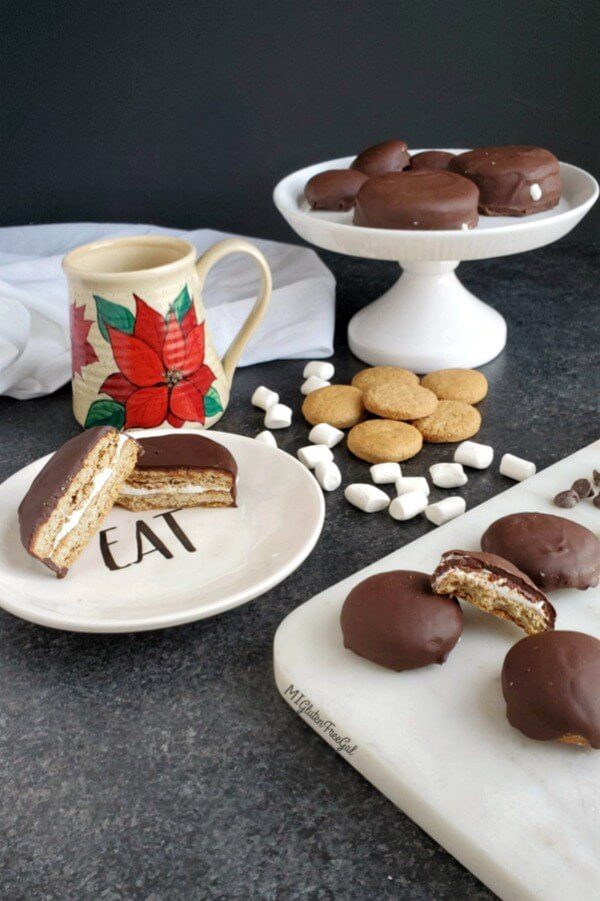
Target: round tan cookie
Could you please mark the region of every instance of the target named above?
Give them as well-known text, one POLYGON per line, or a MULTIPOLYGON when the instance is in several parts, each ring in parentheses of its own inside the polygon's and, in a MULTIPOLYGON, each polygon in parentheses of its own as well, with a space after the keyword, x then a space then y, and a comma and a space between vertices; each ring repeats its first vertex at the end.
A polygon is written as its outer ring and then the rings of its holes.
POLYGON ((419 431, 409 424, 392 420, 366 420, 356 426, 349 431, 347 443, 348 448, 353 454, 361 459, 373 464, 383 462, 401 462, 414 456, 422 449, 422 437, 419 431))
POLYGON ((440 400, 450 400, 463 401, 470 404, 476 404, 485 398, 488 392, 488 383, 486 378, 481 372, 470 369, 446 369, 428 373, 421 381, 422 386, 434 392, 440 400))
POLYGON ((367 410, 383 418, 404 421, 428 416, 434 412, 438 403, 436 395, 431 391, 418 385, 408 384, 404 382, 397 381, 373 385, 364 392, 363 401, 367 410))
POLYGON ((402 382, 406 384, 419 385, 419 377, 411 371, 399 367, 391 366, 376 366, 362 370, 355 374, 352 380, 351 384, 364 392, 370 387, 388 382, 402 382))
POLYGON ((339 429, 345 429, 354 426, 364 418, 364 409, 361 390, 348 385, 331 385, 313 391, 306 397, 302 405, 302 412, 306 420, 312 425, 327 423, 339 429))
POLYGON ((463 401, 445 400, 440 400, 434 413, 426 417, 417 419, 413 424, 421 433, 426 442, 433 443, 459 442, 471 437, 479 431, 481 424, 481 416, 477 409, 463 401))

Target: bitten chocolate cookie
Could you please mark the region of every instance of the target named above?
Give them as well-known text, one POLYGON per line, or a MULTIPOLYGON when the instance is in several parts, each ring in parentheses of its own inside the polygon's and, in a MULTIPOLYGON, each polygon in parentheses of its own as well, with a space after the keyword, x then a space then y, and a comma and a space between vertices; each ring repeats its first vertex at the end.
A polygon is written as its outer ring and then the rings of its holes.
POLYGON ((546 596, 529 577, 507 560, 494 554, 456 550, 452 550, 444 553, 431 581, 433 591, 438 594, 451 595, 463 601, 467 601, 497 617, 511 621, 530 635, 555 628, 556 612, 546 596))
POLYGON ((414 669, 434 663, 443 664, 461 636, 463 624, 461 607, 455 599, 434 595, 429 584, 429 576, 419 572, 398 570, 374 575, 359 583, 346 598, 341 613, 341 624, 345 647, 368 660, 396 671, 414 669))
POLYGON ((311 178, 307 183, 304 190, 305 197, 314 210, 328 210, 347 211, 354 206, 357 192, 363 183, 367 180, 368 176, 358 170, 346 169, 344 170, 331 170, 319 173, 311 178))
POLYGON ((358 424, 349 432, 347 444, 350 451, 359 458, 373 464, 383 462, 401 462, 414 456, 421 450, 423 441, 420 432, 411 425, 403 422, 382 419, 378 420, 368 420, 358 424))
POLYGON ((503 556, 524 572, 543 590, 571 587, 583 590, 598 585, 600 578, 600 541, 591 531, 571 520, 551 514, 526 512, 507 515, 494 522, 482 536, 481 545, 484 551, 503 556))
POLYGON ((407 142, 400 140, 390 140, 372 146, 362 151, 353 162, 350 168, 361 172, 370 177, 380 175, 385 173, 401 171, 410 165, 407 142))
POLYGON ((461 401, 445 400, 440 400, 434 412, 430 415, 424 418, 417 419, 413 424, 421 433, 425 441, 431 443, 442 443, 463 441, 473 436, 479 431, 481 424, 481 415, 474 407, 461 401))
POLYGON ((371 387, 385 383, 392 382, 403 382, 408 384, 419 385, 419 377, 414 373, 401 367, 389 366, 374 366, 360 371, 353 376, 351 384, 364 392, 371 387))
POLYGON ((455 156, 455 154, 443 151, 432 150, 421 152, 410 157, 410 167, 412 171, 421 171, 446 170, 450 162, 455 156))
POLYGON ((302 412, 306 420, 313 426, 324 422, 340 429, 350 428, 354 426, 364 418, 363 393, 355 387, 346 385, 332 385, 312 391, 305 399, 302 405, 302 412))
POLYGON ((556 206, 561 196, 561 181, 558 159, 544 148, 516 145, 478 148, 459 155, 450 161, 448 169, 472 180, 480 190, 479 211, 486 215, 522 216, 546 210, 556 206))
POLYGON ((477 211, 479 192, 474 182, 451 171, 418 171, 396 172, 369 178, 362 186, 357 195, 353 222, 358 226, 387 229, 423 230, 468 229, 474 228, 478 221, 477 211))
POLYGON ((21 541, 26 550, 62 578, 99 528, 103 520, 110 511, 119 493, 120 487, 134 469, 140 448, 139 444, 127 435, 110 426, 100 426, 85 431, 73 438, 56 451, 35 478, 18 509, 21 541))
POLYGON ((512 726, 534 740, 553 740, 600 749, 600 641, 588 634, 571 631, 556 631, 523 638, 508 651, 502 669, 502 688, 507 707, 507 718, 512 726))
POLYGON ((421 385, 434 392, 440 400, 450 400, 461 401, 471 404, 476 404, 485 398, 488 392, 488 382, 484 375, 476 370, 468 369, 446 369, 429 373, 421 379, 421 385))
POLYGON ((364 392, 363 400, 366 410, 384 418, 403 421, 416 419, 428 416, 435 411, 438 404, 438 399, 434 393, 418 385, 412 385, 405 382, 397 381, 373 385, 364 392))

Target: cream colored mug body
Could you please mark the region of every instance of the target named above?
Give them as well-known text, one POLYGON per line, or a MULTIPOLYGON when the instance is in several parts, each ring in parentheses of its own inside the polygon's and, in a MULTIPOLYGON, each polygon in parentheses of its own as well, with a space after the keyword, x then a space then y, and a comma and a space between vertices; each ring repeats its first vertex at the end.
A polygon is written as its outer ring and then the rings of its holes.
POLYGON ((73 411, 77 421, 85 427, 108 424, 121 428, 209 428, 220 419, 228 404, 233 374, 243 349, 264 314, 271 294, 271 274, 264 256, 249 242, 236 238, 220 241, 198 259, 194 246, 180 238, 157 236, 138 237, 101 240, 75 249, 66 255, 62 264, 69 283, 71 322, 73 411), (221 258, 237 251, 252 256, 260 270, 261 284, 256 304, 221 361, 217 356, 205 319, 202 289, 208 271, 221 258))

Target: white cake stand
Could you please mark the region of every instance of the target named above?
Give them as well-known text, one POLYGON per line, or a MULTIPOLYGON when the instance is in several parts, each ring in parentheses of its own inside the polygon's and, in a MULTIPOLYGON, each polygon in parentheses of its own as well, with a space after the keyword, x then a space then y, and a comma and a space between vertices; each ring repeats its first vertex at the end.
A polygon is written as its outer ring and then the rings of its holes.
POLYGON ((455 272, 460 261, 489 258, 519 253, 546 245, 566 235, 584 216, 598 197, 598 183, 590 174, 573 165, 560 163, 564 194, 556 208, 526 217, 481 217, 474 230, 413 231, 365 228, 352 225, 353 213, 311 211, 303 195, 304 184, 316 173, 334 168, 347 168, 355 157, 346 157, 306 167, 285 177, 274 189, 274 203, 291 227, 305 240, 324 249, 361 257, 398 261, 403 271, 397 283, 376 301, 366 306, 351 319, 348 329, 349 347, 358 358, 372 365, 400 365, 421 373, 441 368, 480 366, 501 353, 506 343, 506 322, 500 314, 477 298, 462 285, 455 272))

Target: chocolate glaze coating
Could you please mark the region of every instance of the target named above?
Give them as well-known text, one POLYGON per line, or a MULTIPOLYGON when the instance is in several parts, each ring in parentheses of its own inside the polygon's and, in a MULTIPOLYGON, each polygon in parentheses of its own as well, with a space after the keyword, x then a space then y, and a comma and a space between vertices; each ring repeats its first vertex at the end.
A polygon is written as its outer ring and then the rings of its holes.
POLYGON ((507 146, 478 148, 459 155, 449 162, 449 170, 473 180, 480 190, 479 211, 487 215, 500 215, 521 216, 543 211, 554 207, 560 199, 562 187, 558 159, 544 148, 516 145, 507 146), (532 185, 538 185, 541 192, 539 199, 534 200, 531 191, 532 185))
POLYGON ((443 663, 462 634, 462 611, 457 601, 452 598, 435 595, 430 588, 430 577, 424 573, 400 570, 370 576, 356 586, 347 597, 341 612, 341 624, 345 646, 359 655, 382 666, 398 671, 418 668, 434 663, 443 663))
POLYGON ((571 741, 582 739, 594 748, 600 748, 600 641, 584 633, 568 631, 542 632, 523 638, 508 651, 502 670, 502 688, 507 707, 507 716, 510 723, 530 738, 537 740, 550 740, 568 737, 571 741))
POLYGON ((536 585, 544 590, 567 587, 583 589, 597 585, 600 580, 600 541, 591 531, 575 522, 562 517, 548 514, 526 512, 513 514, 503 517, 492 524, 482 536, 481 545, 484 551, 497 554, 509 560, 532 579, 536 585))
POLYGON ((219 443, 201 435, 178 434, 166 433, 162 435, 138 439, 144 453, 135 465, 138 471, 185 469, 214 469, 224 471, 232 475, 234 487, 237 474, 237 463, 229 450, 219 443))
POLYGON ((477 223, 478 191, 474 183, 453 173, 439 171, 410 172, 398 172, 371 178, 358 191, 353 224, 377 228, 423 230, 460 229, 465 225, 472 229, 477 223))
POLYGON ((314 210, 328 210, 345 211, 351 209, 354 205, 357 193, 362 184, 367 180, 368 176, 358 170, 347 169, 343 170, 330 170, 319 173, 311 178, 307 183, 304 190, 305 197, 314 210))
POLYGON ((353 162, 350 168, 364 173, 369 177, 380 175, 391 172, 398 172, 408 167, 410 163, 407 142, 400 140, 390 140, 372 146, 362 151, 353 162))
MULTIPOLYGON (((85 431, 71 439, 55 452, 35 478, 19 506, 18 513, 21 542, 28 551, 38 529, 48 520, 80 469, 86 457, 100 439, 110 432, 116 432, 116 428, 109 426, 99 426, 85 431)), ((66 575, 66 569, 58 567, 51 559, 44 559, 44 563, 60 576, 66 575)))
POLYGON ((450 162, 457 155, 443 151, 432 150, 421 152, 410 157, 410 167, 411 171, 423 171, 446 170, 450 162))
POLYGON ((556 619, 556 611, 544 592, 536 586, 530 577, 505 558, 492 553, 457 550, 451 550, 444 553, 440 563, 431 577, 431 583, 434 591, 437 579, 451 569, 457 568, 464 572, 475 571, 487 572, 489 584, 500 581, 521 593, 524 600, 536 604, 544 614, 548 629, 553 629, 556 619))

